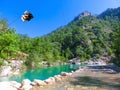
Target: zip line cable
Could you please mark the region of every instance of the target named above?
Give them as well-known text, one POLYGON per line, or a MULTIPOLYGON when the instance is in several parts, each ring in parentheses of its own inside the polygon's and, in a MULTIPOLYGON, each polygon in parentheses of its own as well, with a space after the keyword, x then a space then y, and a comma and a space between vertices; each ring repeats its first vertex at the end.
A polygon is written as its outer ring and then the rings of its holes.
POLYGON ((9 23, 9 27, 10 26, 20 18, 19 17, 15 18, 12 22, 9 23))

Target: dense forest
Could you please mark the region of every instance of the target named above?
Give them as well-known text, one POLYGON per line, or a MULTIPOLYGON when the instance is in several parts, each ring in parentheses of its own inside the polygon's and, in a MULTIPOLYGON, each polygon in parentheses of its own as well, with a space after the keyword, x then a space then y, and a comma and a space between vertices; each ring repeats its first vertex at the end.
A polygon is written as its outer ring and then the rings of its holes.
POLYGON ((108 9, 99 15, 95 16, 90 13, 86 11, 82 13, 65 26, 60 27, 47 35, 40 37, 38 37, 32 38, 26 35, 16 34, 16 29, 12 28, 9 28, 8 22, 4 19, 0 19, 0 65, 3 65, 3 61, 8 59, 15 58, 24 60, 24 64, 27 66, 32 66, 33 64, 35 68, 36 67, 39 66, 39 62, 44 61, 48 62, 49 63, 66 62, 70 59, 74 58, 78 58, 79 60, 84 61, 88 60, 91 58, 99 58, 103 55, 106 54, 114 57, 112 61, 116 64, 120 66, 120 37, 120 26, 119 28, 120 22, 120 8, 117 8, 113 9, 108 9))

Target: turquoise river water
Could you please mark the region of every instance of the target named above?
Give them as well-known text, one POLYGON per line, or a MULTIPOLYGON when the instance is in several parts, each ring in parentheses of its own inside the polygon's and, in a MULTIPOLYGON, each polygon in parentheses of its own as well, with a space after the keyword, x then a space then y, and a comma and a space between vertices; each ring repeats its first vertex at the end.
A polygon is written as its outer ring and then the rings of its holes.
POLYGON ((72 65, 66 64, 68 65, 63 65, 48 67, 42 68, 40 69, 28 70, 25 72, 23 74, 10 77, 4 77, 0 78, 0 81, 15 81, 20 82, 24 79, 28 79, 32 81, 35 79, 45 80, 46 79, 53 76, 60 74, 62 72, 70 72, 75 70, 78 69, 79 65, 72 65))

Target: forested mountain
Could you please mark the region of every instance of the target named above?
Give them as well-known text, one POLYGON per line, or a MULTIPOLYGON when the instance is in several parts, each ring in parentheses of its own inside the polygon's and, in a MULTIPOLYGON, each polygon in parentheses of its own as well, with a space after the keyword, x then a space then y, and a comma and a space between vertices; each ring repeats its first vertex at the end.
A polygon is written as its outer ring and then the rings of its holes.
POLYGON ((111 25, 111 26, 115 28, 115 27, 120 25, 120 7, 114 9, 110 8, 108 9, 99 15, 98 14, 98 18, 108 21, 111 25))
POLYGON ((110 8, 100 14, 98 17, 105 19, 109 18, 107 17, 112 18, 118 18, 120 21, 120 7, 114 9, 112 8, 110 8))
POLYGON ((105 11, 98 16, 98 18, 108 21, 110 24, 112 31, 110 35, 111 40, 112 44, 112 49, 115 56, 115 59, 114 57, 113 62, 120 66, 120 7, 114 9, 110 9, 110 8, 105 11))
MULTIPOLYGON (((115 8, 117 9, 109 9, 97 16, 93 16, 92 14, 86 11, 82 13, 76 17, 67 25, 59 28, 55 30, 49 34, 45 36, 41 37, 30 38, 29 36, 19 35, 15 33, 15 30, 11 29, 5 29, 8 28, 7 23, 5 20, 1 19, 0 22, 0 41, 1 39, 0 46, 0 57, 3 58, 7 59, 9 57, 18 57, 20 56, 14 52, 16 52, 20 51, 25 53, 29 55, 27 59, 25 59, 25 64, 30 66, 35 65, 33 66, 37 66, 38 63, 42 61, 47 61, 48 63, 59 62, 68 61, 69 59, 76 58, 80 59, 82 61, 88 60, 91 58, 98 58, 105 54, 110 55, 117 56, 115 57, 120 57, 120 53, 119 55, 118 53, 120 49, 120 45, 118 43, 119 39, 119 35, 120 33, 115 32, 119 32, 119 28, 117 28, 120 24, 119 22, 120 18, 120 8, 115 8)), ((120 65, 120 61, 117 59, 115 59, 114 62, 120 65)), ((23 59, 22 57, 19 58, 23 59)))

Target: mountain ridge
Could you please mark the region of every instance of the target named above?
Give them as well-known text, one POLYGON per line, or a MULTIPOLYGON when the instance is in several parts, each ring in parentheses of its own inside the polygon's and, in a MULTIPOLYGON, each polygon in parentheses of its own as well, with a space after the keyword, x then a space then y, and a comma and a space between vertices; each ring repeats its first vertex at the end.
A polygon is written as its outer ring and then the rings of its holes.
MULTIPOLYGON (((59 28, 48 35, 47 37, 52 37, 51 40, 52 42, 56 42, 63 43, 61 48, 62 48, 63 51, 67 50, 69 47, 70 52, 74 55, 72 55, 73 57, 70 56, 69 58, 81 57, 85 55, 89 54, 86 58, 89 57, 94 57, 95 53, 96 54, 101 56, 102 54, 107 52, 108 53, 111 55, 112 53, 110 41, 111 43, 111 38, 110 36, 113 31, 113 29, 116 25, 119 26, 116 23, 114 27, 114 24, 110 22, 114 21, 118 21, 113 19, 111 16, 107 16, 110 18, 108 19, 104 19, 102 16, 102 14, 106 12, 104 12, 97 16, 93 16, 90 12, 86 11, 84 12, 83 12, 76 17, 67 25, 61 28, 59 28), (77 48, 78 46, 80 50, 79 52, 80 54, 81 50, 84 52, 82 55, 77 54, 78 50, 77 48), (89 50, 91 50, 92 54, 90 54, 91 53, 87 51, 89 50), (92 43, 87 43, 87 42, 91 42, 92 43), (75 40, 78 39, 78 41, 75 40), (85 46, 86 45, 88 46, 85 46)), ((109 13, 106 16, 108 15, 112 15, 110 13, 111 12, 105 11, 109 13)), ((120 8, 116 8, 115 10, 119 11, 120 8)), ((113 8, 112 10, 115 12, 113 8)), ((118 15, 120 15, 119 13, 118 15)))

